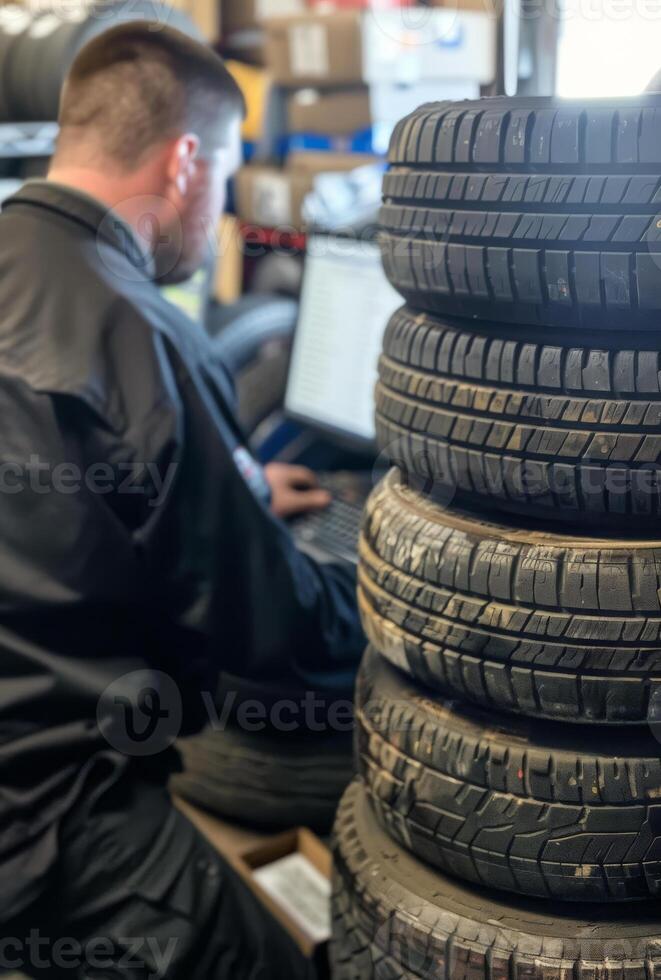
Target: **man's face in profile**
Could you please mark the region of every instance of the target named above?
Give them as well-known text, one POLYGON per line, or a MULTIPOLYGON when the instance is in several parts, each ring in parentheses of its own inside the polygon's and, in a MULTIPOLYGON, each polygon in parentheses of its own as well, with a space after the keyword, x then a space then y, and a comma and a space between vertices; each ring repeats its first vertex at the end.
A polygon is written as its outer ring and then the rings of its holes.
POLYGON ((228 145, 206 151, 202 148, 195 162, 186 191, 177 202, 178 228, 166 229, 162 246, 156 249, 157 278, 161 284, 173 284, 185 281, 208 261, 217 240, 217 225, 225 209, 228 181, 241 163, 241 147, 240 120, 231 126, 228 145))

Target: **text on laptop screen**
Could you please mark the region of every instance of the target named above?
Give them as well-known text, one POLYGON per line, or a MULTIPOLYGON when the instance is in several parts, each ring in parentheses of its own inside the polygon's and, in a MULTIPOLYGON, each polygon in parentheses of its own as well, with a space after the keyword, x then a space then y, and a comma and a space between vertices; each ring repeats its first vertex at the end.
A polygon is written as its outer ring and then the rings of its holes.
POLYGON ((343 432, 359 440, 368 442, 374 440, 374 390, 383 335, 390 317, 402 303, 402 299, 388 282, 383 271, 378 246, 371 243, 315 236, 309 238, 300 313, 289 374, 286 403, 287 412, 314 425, 343 432))

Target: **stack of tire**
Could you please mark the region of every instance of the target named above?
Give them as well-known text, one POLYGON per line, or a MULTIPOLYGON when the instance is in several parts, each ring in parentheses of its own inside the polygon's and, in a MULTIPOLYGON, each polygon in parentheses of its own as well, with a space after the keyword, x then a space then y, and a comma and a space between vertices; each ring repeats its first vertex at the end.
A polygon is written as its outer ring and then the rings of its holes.
POLYGON ((82 47, 98 35, 117 25, 136 20, 153 21, 155 29, 166 25, 201 40, 199 31, 188 17, 173 6, 160 3, 156 0, 132 0, 131 4, 116 0, 89 0, 76 5, 64 0, 49 0, 47 4, 37 4, 34 9, 21 3, 0 5, 0 122, 53 121, 57 119, 61 88, 71 64, 82 47))
POLYGON ((358 597, 370 645, 361 670, 356 703, 358 777, 343 799, 336 822, 333 963, 335 980, 438 978, 481 980, 617 977, 642 979, 661 976, 661 294, 661 95, 581 104, 550 99, 498 99, 426 105, 401 122, 393 137, 384 193, 382 248, 387 274, 407 302, 387 326, 376 397, 377 428, 382 451, 395 467, 371 496, 362 531, 358 597))

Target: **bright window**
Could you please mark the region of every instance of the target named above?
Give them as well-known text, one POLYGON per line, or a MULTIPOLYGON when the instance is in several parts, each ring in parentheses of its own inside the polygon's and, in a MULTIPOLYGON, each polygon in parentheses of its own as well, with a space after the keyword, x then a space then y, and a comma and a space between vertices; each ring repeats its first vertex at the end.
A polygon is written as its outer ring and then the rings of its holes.
POLYGON ((557 90, 559 95, 569 97, 600 97, 637 94, 644 90, 651 78, 661 67, 661 0, 565 0, 560 34, 557 90))

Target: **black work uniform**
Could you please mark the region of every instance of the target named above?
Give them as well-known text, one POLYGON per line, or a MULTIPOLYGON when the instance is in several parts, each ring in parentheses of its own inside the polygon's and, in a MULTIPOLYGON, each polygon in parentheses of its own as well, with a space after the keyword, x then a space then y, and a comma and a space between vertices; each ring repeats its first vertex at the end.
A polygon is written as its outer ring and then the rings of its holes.
POLYGON ((355 584, 344 569, 317 565, 296 550, 286 527, 270 514, 263 476, 246 451, 231 409, 231 386, 202 331, 164 300, 154 283, 150 261, 128 228, 90 197, 38 180, 4 203, 0 223, 0 922, 39 921, 48 912, 50 936, 105 937, 115 946, 116 968, 90 969, 89 976, 153 976, 153 950, 134 950, 135 973, 126 969, 126 937, 176 939, 167 977, 288 977, 282 961, 286 937, 264 939, 254 902, 170 802, 164 787, 179 758, 172 746, 176 734, 192 734, 204 724, 219 670, 266 680, 320 683, 319 674, 349 674, 358 660, 363 642, 353 596, 355 584))

